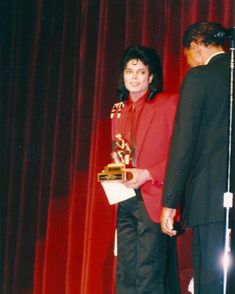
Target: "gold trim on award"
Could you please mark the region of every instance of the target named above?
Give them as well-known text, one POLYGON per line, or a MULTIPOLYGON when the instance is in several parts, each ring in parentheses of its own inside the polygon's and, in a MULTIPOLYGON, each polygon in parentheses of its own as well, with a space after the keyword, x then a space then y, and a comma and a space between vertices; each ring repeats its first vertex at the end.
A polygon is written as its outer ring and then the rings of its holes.
POLYGON ((129 180, 132 178, 132 174, 123 170, 126 168, 126 165, 129 165, 131 160, 131 149, 129 145, 122 136, 121 134, 117 134, 115 137, 114 147, 114 151, 110 154, 113 160, 113 162, 104 167, 104 171, 97 173, 98 181, 102 182, 103 181, 124 181, 129 180))

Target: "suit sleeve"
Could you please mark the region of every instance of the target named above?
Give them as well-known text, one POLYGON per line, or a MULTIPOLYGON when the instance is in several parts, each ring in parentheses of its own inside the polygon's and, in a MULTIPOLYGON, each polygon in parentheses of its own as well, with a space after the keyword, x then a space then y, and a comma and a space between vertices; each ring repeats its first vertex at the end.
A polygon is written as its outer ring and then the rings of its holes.
POLYGON ((179 103, 177 111, 171 143, 163 191, 163 206, 173 208, 177 207, 184 192, 184 189, 188 173, 191 166, 194 152, 197 141, 197 137, 200 127, 200 122, 203 109, 203 104, 205 97, 205 87, 203 84, 203 80, 201 77, 199 68, 192 68, 186 76, 183 82, 180 93, 179 103))

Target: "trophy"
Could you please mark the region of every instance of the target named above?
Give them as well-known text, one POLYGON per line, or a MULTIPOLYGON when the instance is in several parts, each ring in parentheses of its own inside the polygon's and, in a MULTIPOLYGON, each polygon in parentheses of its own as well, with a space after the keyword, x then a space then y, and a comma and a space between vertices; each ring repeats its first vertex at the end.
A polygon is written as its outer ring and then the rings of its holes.
POLYGON ((111 155, 113 162, 104 167, 103 171, 97 174, 99 183, 100 182, 105 181, 124 181, 132 179, 132 173, 124 171, 125 167, 130 164, 131 158, 131 149, 129 145, 122 136, 121 134, 117 134, 115 137, 114 148, 113 147, 114 151, 111 154, 111 155))

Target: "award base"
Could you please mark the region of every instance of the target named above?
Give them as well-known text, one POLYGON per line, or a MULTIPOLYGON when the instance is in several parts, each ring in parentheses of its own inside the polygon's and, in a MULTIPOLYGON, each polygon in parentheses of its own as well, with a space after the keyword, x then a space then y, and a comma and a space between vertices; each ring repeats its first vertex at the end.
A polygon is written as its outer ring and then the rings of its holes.
POLYGON ((97 174, 98 180, 99 182, 108 181, 125 181, 130 180, 132 179, 132 175, 130 172, 126 172, 122 169, 125 169, 125 165, 121 163, 112 163, 105 166, 103 171, 97 174))

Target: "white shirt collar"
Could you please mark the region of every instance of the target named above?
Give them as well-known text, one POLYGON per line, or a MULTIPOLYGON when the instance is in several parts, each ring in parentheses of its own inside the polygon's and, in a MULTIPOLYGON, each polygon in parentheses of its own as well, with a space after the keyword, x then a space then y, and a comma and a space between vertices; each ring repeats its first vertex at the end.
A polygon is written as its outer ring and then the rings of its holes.
POLYGON ((206 66, 212 58, 217 55, 225 53, 225 51, 221 51, 217 52, 210 56, 205 63, 206 66))

